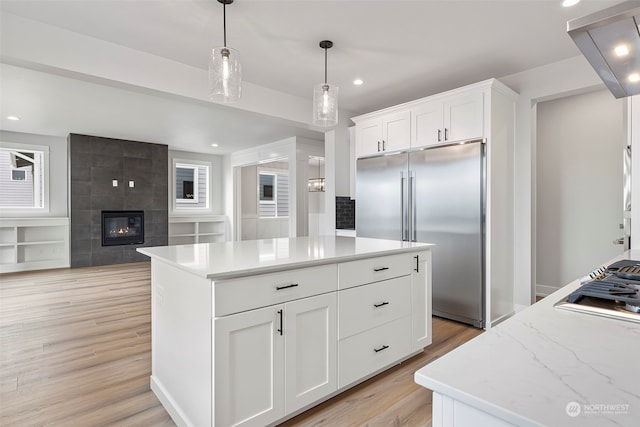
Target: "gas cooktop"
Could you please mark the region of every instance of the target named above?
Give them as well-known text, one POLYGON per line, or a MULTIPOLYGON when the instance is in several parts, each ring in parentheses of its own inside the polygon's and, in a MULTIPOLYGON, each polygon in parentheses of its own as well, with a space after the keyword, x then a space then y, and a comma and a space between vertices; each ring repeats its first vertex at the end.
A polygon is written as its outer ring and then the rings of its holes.
POLYGON ((634 322, 640 323, 640 261, 634 260, 621 260, 607 267, 602 267, 595 270, 581 280, 581 286, 562 300, 555 304, 556 308, 634 322))

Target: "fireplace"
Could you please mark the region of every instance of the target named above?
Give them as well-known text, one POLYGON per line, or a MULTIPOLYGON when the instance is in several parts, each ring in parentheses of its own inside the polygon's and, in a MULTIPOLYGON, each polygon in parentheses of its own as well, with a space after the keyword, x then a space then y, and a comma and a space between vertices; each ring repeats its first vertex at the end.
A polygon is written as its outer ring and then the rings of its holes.
POLYGON ((102 211, 102 246, 127 245, 144 243, 144 211, 102 211))

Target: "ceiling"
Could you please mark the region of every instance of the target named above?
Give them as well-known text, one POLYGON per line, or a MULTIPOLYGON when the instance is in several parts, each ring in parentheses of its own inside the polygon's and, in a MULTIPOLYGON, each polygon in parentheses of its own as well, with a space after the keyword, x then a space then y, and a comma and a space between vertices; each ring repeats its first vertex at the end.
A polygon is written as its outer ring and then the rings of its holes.
MULTIPOLYGON (((227 44, 241 52, 244 81, 310 100, 313 85, 323 81, 324 53, 317 45, 320 40, 331 39, 335 46, 329 50, 329 82, 340 87, 340 108, 356 115, 494 77, 501 77, 579 55, 579 51, 566 32, 566 21, 604 8, 620 1, 586 0, 571 8, 562 8, 560 0, 442 0, 323 0, 236 0, 227 10, 227 44), (365 80, 361 87, 351 84, 356 77, 365 80)), ((179 98, 92 82, 12 66, 2 68, 2 115, 15 109, 27 116, 19 122, 9 122, 2 117, 2 129, 55 135, 73 132, 164 143, 176 148, 200 152, 223 153, 296 135, 322 139, 321 133, 307 123, 297 123, 186 98, 179 98), (78 102, 59 105, 62 94, 78 102), (211 148, 209 142, 221 143, 218 149, 211 148), (100 99, 99 105, 91 104, 90 99, 100 99)), ((222 44, 222 7, 216 0, 140 0, 26 1, 0 0, 0 11, 45 23, 203 69, 207 69, 207 52, 213 46, 222 44)))

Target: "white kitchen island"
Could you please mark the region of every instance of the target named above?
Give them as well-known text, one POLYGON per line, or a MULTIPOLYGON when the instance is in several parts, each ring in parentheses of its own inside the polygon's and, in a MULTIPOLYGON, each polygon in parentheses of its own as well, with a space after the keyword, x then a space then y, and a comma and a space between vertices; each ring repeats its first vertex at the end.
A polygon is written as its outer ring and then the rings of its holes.
MULTIPOLYGON (((577 280, 416 372, 415 382, 433 391, 433 427, 498 426, 578 426, 582 427, 629 426, 640 426, 640 324, 557 309, 553 305, 580 286, 577 280)), ((619 259, 640 259, 640 251, 629 251, 622 256, 607 263, 608 265, 619 259)))
POLYGON ((431 245, 427 244, 351 237, 322 236, 141 248, 137 250, 152 259, 152 366, 151 387, 178 426, 260 426, 277 424, 418 353, 431 342, 431 245))

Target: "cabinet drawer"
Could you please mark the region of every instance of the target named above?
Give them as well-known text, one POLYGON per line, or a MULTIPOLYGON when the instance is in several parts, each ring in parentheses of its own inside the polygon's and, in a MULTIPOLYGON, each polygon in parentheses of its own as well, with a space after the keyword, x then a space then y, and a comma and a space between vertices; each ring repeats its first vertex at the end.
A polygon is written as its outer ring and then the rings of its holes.
POLYGON ((338 345, 339 349, 339 388, 344 387, 384 367, 393 363, 411 353, 411 321, 409 315, 378 327, 339 341, 338 345))
POLYGON ((339 288, 343 289, 365 284, 402 276, 410 274, 411 269, 409 260, 410 254, 400 254, 388 256, 364 259, 342 263, 338 265, 339 288))
POLYGON ((253 309, 281 303, 337 290, 337 268, 335 264, 258 275, 235 279, 214 282, 214 317, 218 317, 253 309))
POLYGON ((338 291, 339 317, 339 339, 346 338, 355 334, 410 314, 411 310, 411 276, 404 276, 399 278, 391 279, 375 283, 338 291))

